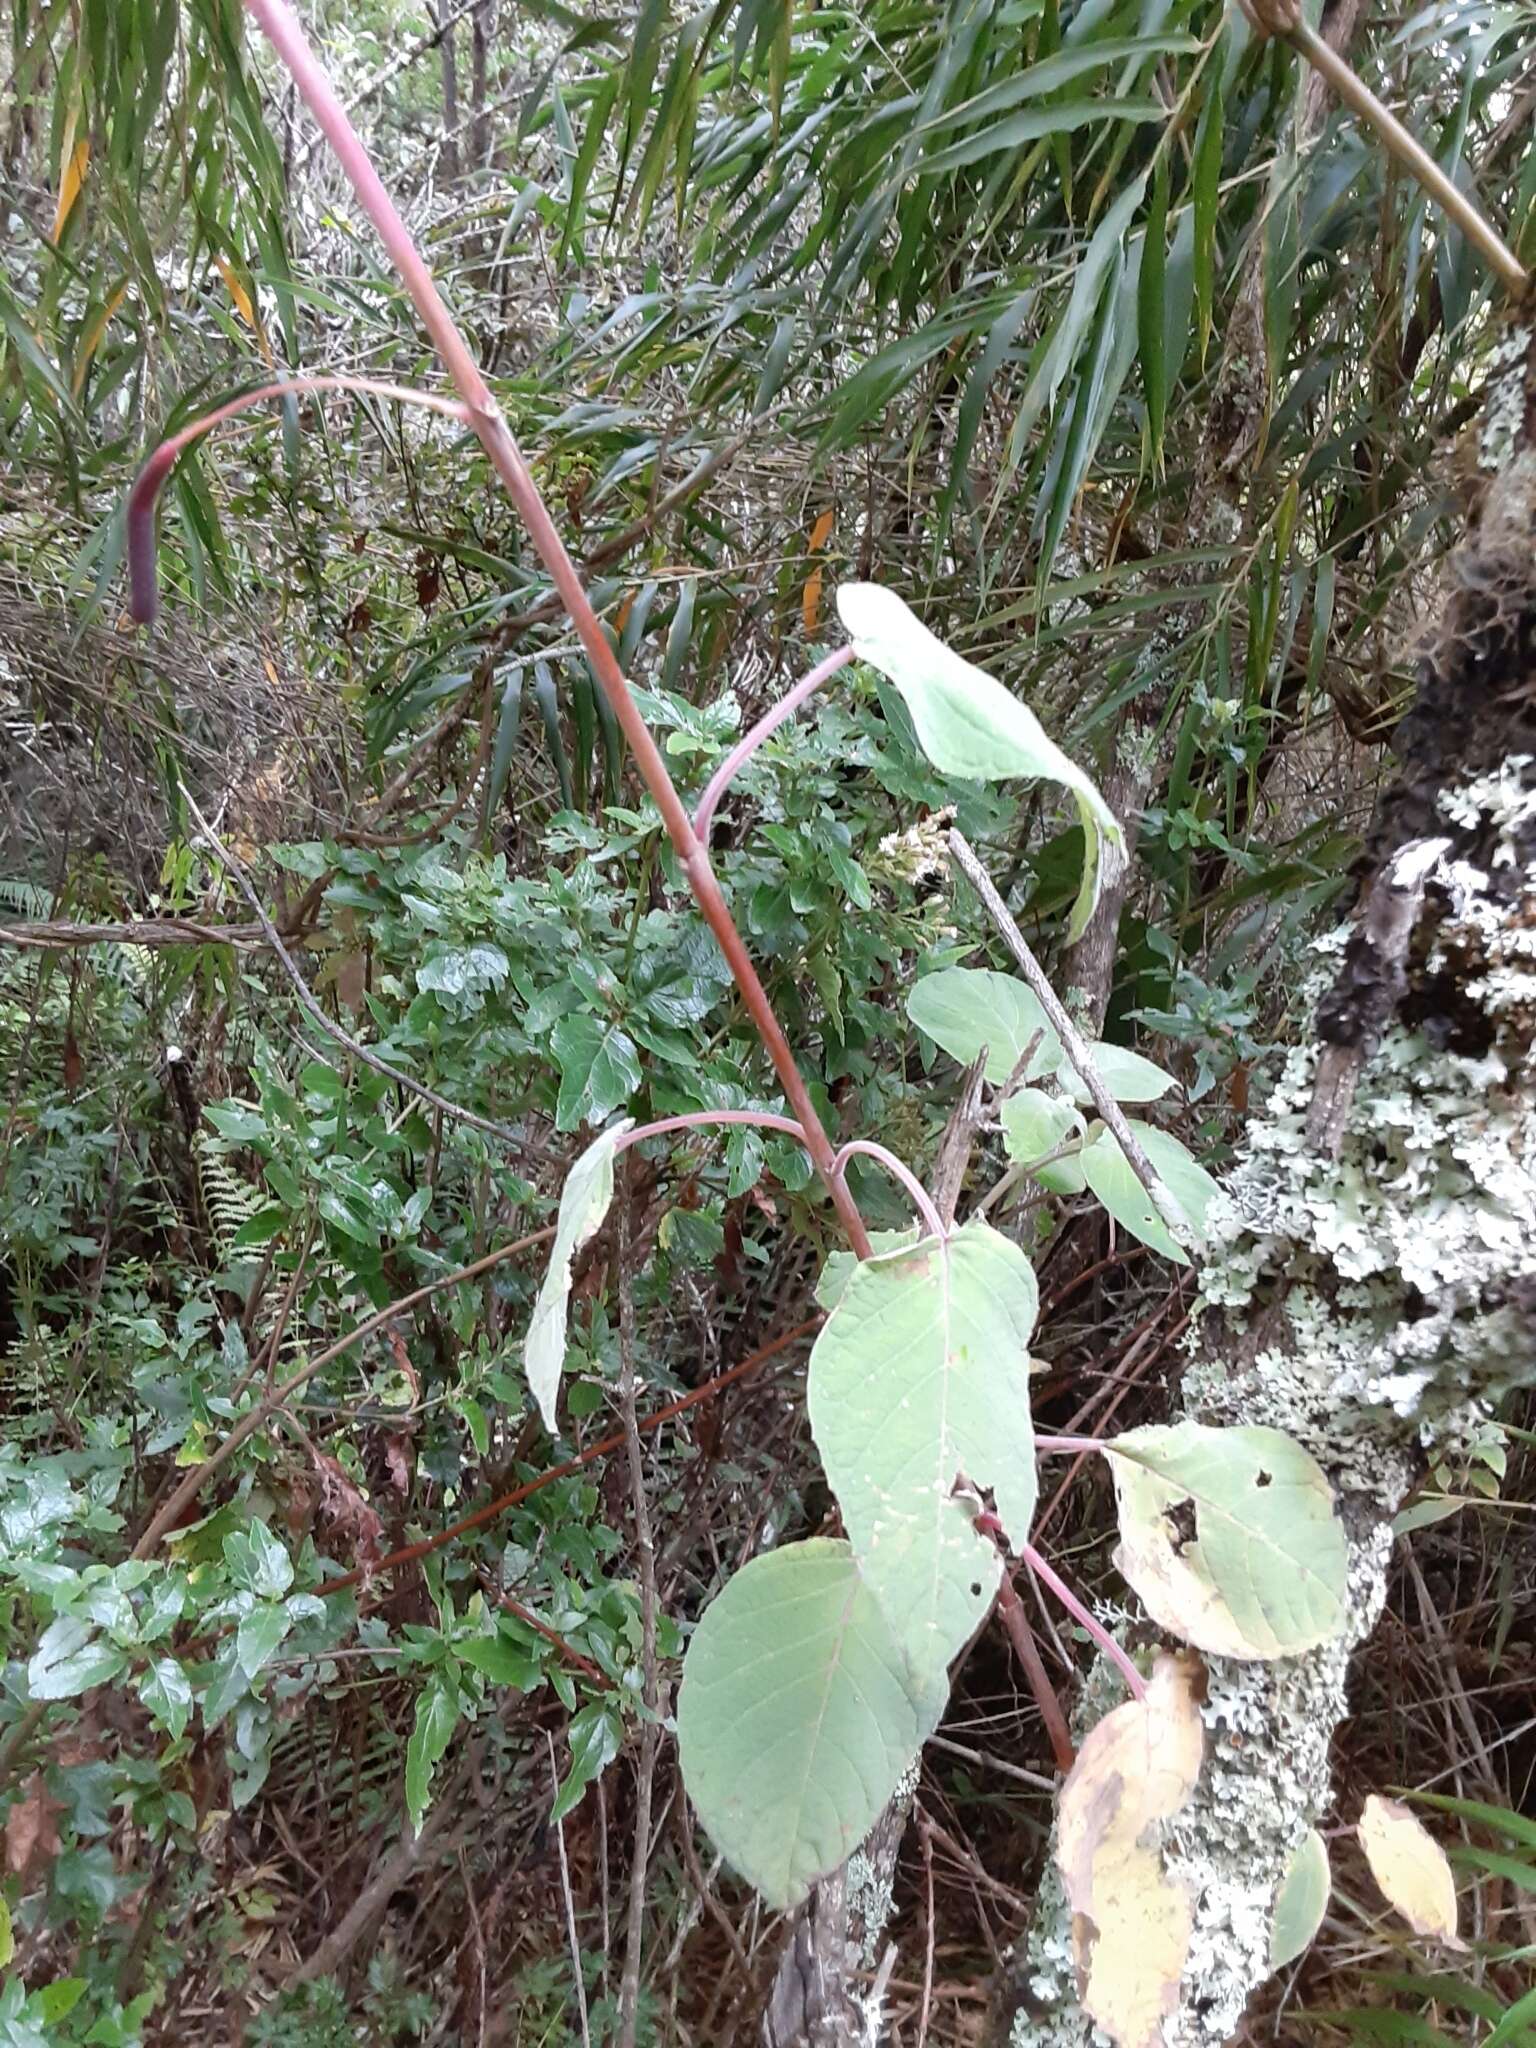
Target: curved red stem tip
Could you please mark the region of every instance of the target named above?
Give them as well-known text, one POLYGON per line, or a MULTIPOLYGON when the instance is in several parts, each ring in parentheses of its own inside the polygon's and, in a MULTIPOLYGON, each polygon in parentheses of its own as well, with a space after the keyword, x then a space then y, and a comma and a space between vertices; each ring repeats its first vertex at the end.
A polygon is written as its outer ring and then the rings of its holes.
POLYGON ((270 383, 243 394, 206 413, 163 441, 149 456, 131 486, 126 503, 126 552, 130 586, 129 613, 138 624, 152 624, 158 613, 155 513, 158 497, 175 462, 188 446, 227 420, 269 399, 291 397, 321 390, 342 390, 373 395, 428 408, 469 426, 468 408, 456 400, 374 379, 342 375, 318 375, 270 383))

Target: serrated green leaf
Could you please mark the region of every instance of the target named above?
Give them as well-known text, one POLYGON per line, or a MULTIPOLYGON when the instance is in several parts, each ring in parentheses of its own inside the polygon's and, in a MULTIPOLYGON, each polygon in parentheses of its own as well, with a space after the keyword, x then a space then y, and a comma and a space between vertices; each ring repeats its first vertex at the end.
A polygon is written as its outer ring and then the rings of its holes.
POLYGON ((236 1230, 230 1241, 231 1249, 235 1251, 262 1246, 277 1236, 289 1221, 289 1212, 282 1204, 266 1204, 236 1230))
POLYGON ((942 1674, 916 1675, 861 1574, 847 1542, 814 1539, 760 1555, 739 1571, 706 1611, 687 1650, 677 1709, 678 1742, 686 1787, 704 1825, 726 1859, 776 1907, 788 1909, 804 1898, 817 1879, 839 1866, 865 1837, 943 1712, 948 1689, 942 1674))
POLYGON ((616 1709, 606 1701, 593 1701, 573 1716, 569 1732, 569 1768, 557 1791, 551 1810, 551 1822, 558 1822, 576 1807, 587 1788, 617 1754, 622 1730, 616 1709))
POLYGON ((1280 1431, 1258 1426, 1223 1429, 1188 1421, 1139 1429, 1105 1443, 1115 1483, 1121 1538, 1115 1561, 1154 1619, 1207 1653, 1253 1661, 1300 1653, 1335 1637, 1343 1624, 1348 1560, 1344 1533, 1328 1478, 1305 1450, 1280 1431), (1193 1512, 1193 1533, 1177 1519, 1193 1512))
POLYGON ((619 1138, 632 1127, 632 1119, 622 1119, 600 1135, 581 1155, 566 1178, 557 1218, 556 1237, 525 1342, 525 1365, 529 1384, 550 1434, 557 1432, 557 1400, 566 1347, 567 1314, 572 1259, 601 1226, 612 1200, 614 1181, 614 1150, 619 1138))
POLYGON ((156 1658, 138 1681, 138 1694, 147 1709, 175 1740, 179 1738, 187 1726, 193 1702, 192 1688, 183 1668, 174 1658, 156 1658))
POLYGON ((884 674, 900 691, 925 754, 944 775, 991 782, 1023 777, 1051 779, 1071 791, 1084 829, 1085 857, 1083 881, 1068 929, 1069 940, 1080 936, 1094 907, 1107 860, 1118 864, 1124 845, 1122 830, 1093 782, 1046 734, 1033 713, 986 672, 953 653, 926 628, 895 593, 868 582, 840 585, 837 610, 859 657, 884 674))
POLYGON ((264 1601, 242 1618, 238 1626, 236 1641, 237 1661, 248 1679, 254 1679, 276 1652, 289 1631, 292 1619, 283 1605, 264 1601))
MULTIPOLYGON (((1189 1264, 1188 1254, 1175 1240, 1110 1132, 1102 1126, 1079 1156, 1088 1186, 1117 1222, 1165 1256, 1181 1264, 1189 1264)), ((1153 1127, 1128 1118, 1129 1127, 1163 1185, 1185 1215, 1195 1236, 1202 1234, 1209 1204, 1219 1191, 1217 1183, 1176 1138, 1153 1127)))
POLYGON ((445 1753, 461 1714, 456 1690, 440 1672, 432 1675, 418 1699, 413 1729, 407 1745, 405 1775, 405 1802, 412 1831, 419 1834, 429 1799, 431 1780, 437 1763, 445 1753))
POLYGON ((1007 1081, 1033 1040, 1039 1041, 1025 1078, 1036 1081, 1055 1072, 1062 1061, 1062 1047, 1035 994, 1018 978, 993 970, 951 967, 923 977, 912 987, 907 1003, 908 1018, 957 1061, 966 1066, 986 1047, 985 1078, 996 1087, 1007 1081))
POLYGON ((1000 1523, 1015 1545, 1025 1540, 1034 1510, 1037 1486, 1030 1406, 1028 1343, 1039 1307, 1035 1275, 1022 1250, 983 1222, 972 1222, 943 1242, 928 1237, 910 1250, 864 1261, 852 1274, 812 1350, 806 1396, 813 1434, 866 1583, 917 1669, 939 1673, 984 1616, 995 1593, 1001 1565, 997 1547, 973 1527, 976 1499, 955 1493, 961 1483, 992 1490, 1000 1523))
POLYGON ((1316 1829, 1309 1829, 1293 1854, 1275 1899, 1271 1925, 1270 1970, 1279 1970, 1302 1954, 1310 1945, 1322 1922, 1331 1889, 1331 1876, 1326 1846, 1316 1829))

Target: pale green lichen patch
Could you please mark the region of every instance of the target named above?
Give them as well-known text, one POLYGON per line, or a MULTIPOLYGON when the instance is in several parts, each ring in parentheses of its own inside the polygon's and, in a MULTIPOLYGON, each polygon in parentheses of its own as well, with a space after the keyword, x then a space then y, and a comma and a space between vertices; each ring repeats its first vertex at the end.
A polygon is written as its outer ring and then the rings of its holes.
MULTIPOLYGON (((1351 1552, 1345 1630, 1306 1656, 1259 1664, 1210 1659, 1206 1766, 1193 1798, 1170 1826, 1164 1861, 1193 1899, 1194 1925, 1179 2009, 1165 2025, 1165 2048, 1214 2048, 1233 2037, 1251 1994, 1268 1974, 1271 1911, 1292 1850, 1330 1806, 1329 1745, 1346 1712, 1349 1656, 1375 1625, 1384 1601, 1394 1513, 1422 1468, 1500 1468, 1493 1404, 1508 1387, 1536 1379, 1536 1097, 1528 1058, 1536 1020, 1536 870, 1526 864, 1536 821, 1536 763, 1518 756, 1440 803, 1463 848, 1440 862, 1430 883, 1437 923, 1415 966, 1455 991, 1469 1054, 1431 1043, 1429 1032, 1389 1026, 1358 1075, 1335 1158, 1320 1155, 1307 1134, 1318 1059, 1310 1047, 1292 1053, 1207 1223, 1208 1253, 1183 1389, 1187 1410, 1203 1421, 1270 1425, 1290 1432, 1321 1462, 1338 1494, 1351 1552)), ((1038 1918, 1014 1971, 1025 2003, 1013 2025, 1012 2048, 1085 2048, 1102 2040, 1076 2007, 1069 1913, 1052 1869, 1042 1883, 1038 1918)), ((1106 1708, 1097 1676, 1083 1711, 1090 1720, 1106 1708)), ((1344 941, 1338 932, 1319 951, 1330 972, 1344 941)))

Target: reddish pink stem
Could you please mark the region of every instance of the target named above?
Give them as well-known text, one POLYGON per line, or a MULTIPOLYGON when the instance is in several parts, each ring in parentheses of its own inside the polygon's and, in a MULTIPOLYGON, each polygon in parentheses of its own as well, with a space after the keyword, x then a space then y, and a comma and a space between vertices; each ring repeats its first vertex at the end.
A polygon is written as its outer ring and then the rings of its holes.
POLYGON ((847 1158, 856 1155, 868 1156, 885 1168, 908 1192, 929 1235, 943 1242, 947 1233, 934 1205, 916 1177, 902 1161, 885 1147, 875 1142, 856 1139, 843 1144, 836 1156, 833 1169, 841 1175, 847 1158))
POLYGON ((805 1136, 806 1147, 825 1183, 851 1246, 859 1257, 869 1256, 869 1238, 857 1206, 835 1170, 833 1151, 788 1042, 731 916, 708 858, 555 525, 489 387, 439 293, 434 280, 307 40, 288 0, 246 0, 324 132, 410 294, 424 325, 470 410, 470 423, 512 499, 581 640, 585 653, 683 865, 696 900, 728 964, 805 1136))
POLYGON ((787 1135, 806 1145, 806 1135, 801 1126, 792 1119, 773 1113, 750 1110, 724 1110, 684 1113, 650 1123, 625 1133, 614 1145, 615 1155, 643 1141, 678 1130, 723 1125, 744 1125, 772 1130, 787 1135))
POLYGON ((464 404, 442 396, 369 378, 344 375, 317 375, 270 383, 243 394, 208 412, 163 441, 146 460, 129 492, 126 510, 126 544, 130 581, 130 615, 141 624, 152 623, 157 612, 154 511, 161 491, 177 459, 188 446, 226 421, 259 404, 278 397, 286 398, 317 391, 336 389, 369 394, 433 410, 469 426, 472 421, 464 404))
POLYGON ((1107 1447, 1104 1441, 1087 1436, 1042 1434, 1037 1433, 1034 1440, 1037 1451, 1045 1453, 1082 1453, 1105 1452, 1107 1447))
POLYGON ((854 658, 854 649, 848 645, 821 662, 775 704, 741 739, 711 776, 694 812, 693 828, 701 842, 708 846, 713 815, 722 795, 746 761, 813 693, 854 658))
POLYGON ((1091 1612, 1080 1598, 1060 1577, 1033 1546, 1026 1542, 1020 1546, 1019 1554, 1025 1564, 1052 1593, 1120 1671, 1133 1697, 1139 1700, 1146 1697, 1146 1684, 1141 1674, 1123 1647, 1091 1612))

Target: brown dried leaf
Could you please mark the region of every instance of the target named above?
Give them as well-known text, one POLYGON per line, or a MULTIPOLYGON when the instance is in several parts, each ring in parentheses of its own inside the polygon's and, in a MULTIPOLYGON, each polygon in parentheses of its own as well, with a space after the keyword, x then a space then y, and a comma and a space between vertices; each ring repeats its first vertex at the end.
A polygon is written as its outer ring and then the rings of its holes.
POLYGON ((351 1544, 356 1562, 366 1568, 381 1555, 382 1519, 335 1458, 311 1445, 311 1455, 320 1484, 320 1513, 329 1528, 340 1540, 351 1544))
POLYGON ((1056 1856, 1073 1914, 1074 1947, 1084 2008, 1121 2048, 1163 2048, 1163 2019, 1175 2009, 1191 1931, 1191 1903, 1185 1889, 1165 1876, 1158 1841, 1160 1824, 1182 1809, 1198 1777, 1203 1754, 1203 1731, 1197 1704, 1205 1673, 1199 1659, 1188 1653, 1159 1656, 1144 1700, 1128 1702, 1105 1717, 1088 1735, 1062 1790, 1056 1856))
POLYGON ((38 1771, 32 1775, 25 1793, 11 1807, 5 1820, 5 1857, 7 1870, 12 1874, 27 1878, 51 1865, 61 1846, 55 1820, 62 1807, 48 1792, 44 1772, 38 1771))
POLYGON ((1444 1852, 1405 1804, 1373 1794, 1365 1802, 1357 1832, 1370 1869, 1386 1898, 1417 1933, 1463 1953, 1467 1947, 1457 1932, 1458 1912, 1453 1871, 1444 1852))

